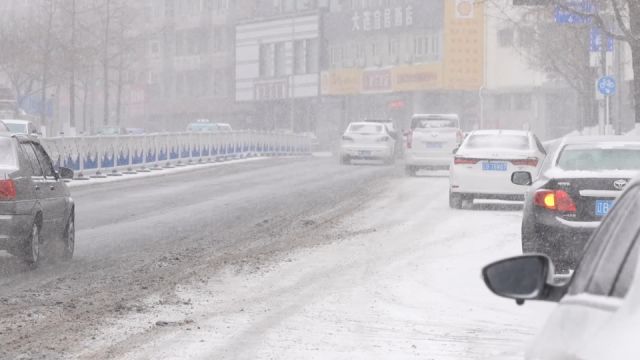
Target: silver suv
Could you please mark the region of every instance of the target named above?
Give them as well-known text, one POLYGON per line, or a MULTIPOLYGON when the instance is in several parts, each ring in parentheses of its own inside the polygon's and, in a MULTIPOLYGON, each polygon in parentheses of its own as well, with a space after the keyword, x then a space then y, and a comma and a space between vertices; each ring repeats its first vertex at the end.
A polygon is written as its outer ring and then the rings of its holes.
POLYGON ((56 171, 48 154, 36 138, 28 135, 18 135, 0 134, 0 250, 4 250, 23 259, 33 267, 37 267, 43 258, 41 250, 44 245, 57 242, 60 246, 50 248, 59 250, 59 257, 69 260, 73 255, 75 244, 75 221, 74 204, 64 180, 73 178, 73 171, 64 167, 56 171))

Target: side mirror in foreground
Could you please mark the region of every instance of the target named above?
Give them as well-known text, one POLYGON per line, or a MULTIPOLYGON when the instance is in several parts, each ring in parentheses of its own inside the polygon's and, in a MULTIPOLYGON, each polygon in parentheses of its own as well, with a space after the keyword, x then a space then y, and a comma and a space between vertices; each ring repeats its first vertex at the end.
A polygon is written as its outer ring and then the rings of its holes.
POLYGON ((566 291, 566 284, 563 286, 556 286, 552 284, 553 266, 549 258, 544 255, 530 254, 506 259, 490 264, 483 268, 482 275, 485 283, 490 290, 498 296, 515 299, 518 305, 522 305, 525 300, 534 300, 559 301, 566 291))
POLYGON ((530 186, 533 182, 532 176, 530 172, 522 171, 518 171, 513 173, 511 178, 511 182, 516 185, 526 186, 530 186))

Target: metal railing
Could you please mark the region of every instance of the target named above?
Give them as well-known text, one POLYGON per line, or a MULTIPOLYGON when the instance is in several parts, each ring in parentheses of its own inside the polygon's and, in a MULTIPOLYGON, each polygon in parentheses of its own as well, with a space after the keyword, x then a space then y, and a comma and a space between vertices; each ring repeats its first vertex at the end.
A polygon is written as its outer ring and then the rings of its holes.
POLYGON ((235 131, 222 133, 163 133, 139 135, 65 137, 51 138, 42 138, 41 142, 48 152, 56 166, 69 168, 75 170, 78 178, 83 178, 89 173, 96 176, 144 171, 185 165, 259 156, 284 156, 307 155, 311 153, 311 139, 305 135, 249 131, 235 131))

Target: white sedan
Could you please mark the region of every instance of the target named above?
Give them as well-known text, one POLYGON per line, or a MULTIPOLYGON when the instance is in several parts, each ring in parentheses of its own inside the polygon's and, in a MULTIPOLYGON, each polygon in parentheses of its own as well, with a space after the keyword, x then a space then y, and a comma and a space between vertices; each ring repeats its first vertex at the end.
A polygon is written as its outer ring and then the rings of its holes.
POLYGON ((449 199, 451 208, 461 208, 464 200, 485 199, 522 200, 528 187, 512 184, 511 179, 512 174, 517 171, 526 171, 536 175, 546 155, 544 148, 535 135, 527 131, 505 130, 479 130, 470 133, 455 154, 450 169, 450 188, 449 199))
POLYGON ((340 153, 340 159, 342 164, 348 164, 353 160, 382 160, 388 164, 393 162, 395 155, 395 141, 384 124, 365 122, 352 122, 348 127, 342 137, 340 153))

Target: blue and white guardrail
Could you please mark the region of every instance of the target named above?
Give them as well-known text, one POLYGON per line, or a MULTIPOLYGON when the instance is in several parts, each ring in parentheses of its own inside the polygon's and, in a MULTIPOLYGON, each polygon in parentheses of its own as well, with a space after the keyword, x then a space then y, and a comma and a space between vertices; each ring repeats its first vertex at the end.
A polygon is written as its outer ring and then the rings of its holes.
POLYGON ((43 138, 41 142, 57 167, 66 167, 75 170, 79 179, 90 173, 96 175, 116 174, 126 172, 146 171, 160 168, 259 156, 286 156, 309 155, 311 151, 311 138, 305 135, 250 131, 235 131, 222 133, 163 133, 139 135, 109 136, 95 136, 43 138))

